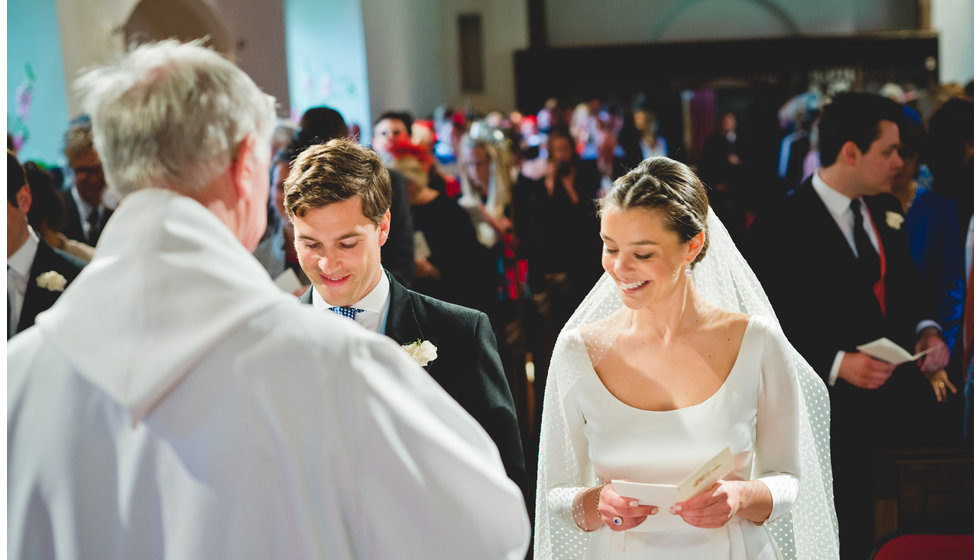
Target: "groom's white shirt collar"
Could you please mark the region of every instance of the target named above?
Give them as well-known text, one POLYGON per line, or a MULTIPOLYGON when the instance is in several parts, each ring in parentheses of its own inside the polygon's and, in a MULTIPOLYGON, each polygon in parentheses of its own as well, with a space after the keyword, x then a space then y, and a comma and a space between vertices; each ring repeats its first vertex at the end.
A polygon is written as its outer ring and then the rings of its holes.
MULTIPOLYGON (((8 258, 7 263, 8 267, 13 269, 21 278, 28 279, 39 245, 39 238, 30 225, 28 226, 29 234, 24 244, 12 255, 8 258)), ((27 283, 26 281, 23 286, 26 287, 27 283)))
MULTIPOLYGON (((364 297, 350 306, 364 311, 357 315, 355 321, 362 326, 375 332, 384 333, 387 320, 387 313, 390 301, 390 281, 382 268, 379 281, 373 289, 364 297)), ((316 310, 328 311, 332 305, 325 301, 315 287, 312 291, 312 304, 316 310)))

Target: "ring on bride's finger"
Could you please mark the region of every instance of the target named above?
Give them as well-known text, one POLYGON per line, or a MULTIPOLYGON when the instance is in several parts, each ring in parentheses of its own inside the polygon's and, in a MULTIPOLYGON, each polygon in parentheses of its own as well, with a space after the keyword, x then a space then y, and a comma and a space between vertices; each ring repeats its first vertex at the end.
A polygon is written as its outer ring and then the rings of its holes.
POLYGON ((623 523, 623 519, 621 517, 617 516, 615 516, 612 520, 612 522, 616 525, 620 525, 623 523))

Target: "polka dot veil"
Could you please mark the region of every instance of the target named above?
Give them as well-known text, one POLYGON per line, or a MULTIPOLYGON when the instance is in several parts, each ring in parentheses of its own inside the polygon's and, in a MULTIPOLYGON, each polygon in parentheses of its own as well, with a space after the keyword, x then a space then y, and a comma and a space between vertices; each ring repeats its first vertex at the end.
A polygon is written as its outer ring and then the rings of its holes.
MULTIPOLYGON (((568 394, 583 373, 573 365, 585 359, 598 363, 627 323, 615 282, 605 273, 564 327, 553 354, 546 385, 540 443, 535 528, 535 558, 539 560, 575 559, 584 557, 589 536, 574 523, 571 507, 574 496, 584 489, 598 484, 587 449, 570 441, 568 419, 582 418, 568 394), (585 333, 578 327, 600 323, 602 328, 588 330, 589 336, 582 335, 588 356, 582 355, 581 343, 571 344, 572 332, 585 333)), ((800 405, 796 418, 788 419, 798 423, 800 464, 798 497, 789 513, 764 525, 785 559, 814 559, 839 558, 838 529, 834 507, 829 445, 829 396, 825 383, 796 350, 792 348, 793 373, 798 379, 800 405)), ((732 311, 766 317, 777 323, 773 309, 760 283, 736 247, 727 231, 713 211, 709 211, 707 229, 710 245, 704 259, 693 268, 692 276, 698 295, 707 302, 732 311)))

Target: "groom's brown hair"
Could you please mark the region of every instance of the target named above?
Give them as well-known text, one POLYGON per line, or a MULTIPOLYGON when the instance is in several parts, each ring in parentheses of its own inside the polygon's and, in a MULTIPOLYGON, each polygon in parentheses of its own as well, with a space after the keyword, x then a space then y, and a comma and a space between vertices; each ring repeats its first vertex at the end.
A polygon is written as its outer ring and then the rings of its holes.
POLYGON ((297 156, 284 183, 284 208, 291 222, 295 216, 303 216, 310 210, 355 197, 360 197, 364 216, 378 225, 391 207, 392 189, 389 174, 377 154, 368 148, 348 139, 335 139, 322 144, 312 145, 297 156))

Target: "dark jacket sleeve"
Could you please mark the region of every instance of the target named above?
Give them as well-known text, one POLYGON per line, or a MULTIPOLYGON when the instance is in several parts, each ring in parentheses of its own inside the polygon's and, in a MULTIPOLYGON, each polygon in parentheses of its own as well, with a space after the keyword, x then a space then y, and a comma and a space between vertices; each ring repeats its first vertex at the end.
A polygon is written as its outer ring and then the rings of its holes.
POLYGON ((815 263, 799 262, 807 257, 793 241, 795 237, 779 215, 767 214, 756 219, 748 233, 745 246, 745 257, 760 281, 771 303, 782 328, 788 339, 812 367, 826 382, 838 351, 845 348, 836 348, 828 335, 834 328, 834 318, 823 309, 821 291, 828 288, 817 285, 809 271, 810 266, 821 266, 815 263))
POLYGON ((529 494, 529 485, 517 419, 515 406, 498 352, 496 341, 488 317, 481 312, 473 331, 475 366, 481 374, 479 378, 484 387, 482 393, 486 399, 487 412, 477 419, 497 446, 507 474, 520 488, 526 498, 529 494))

